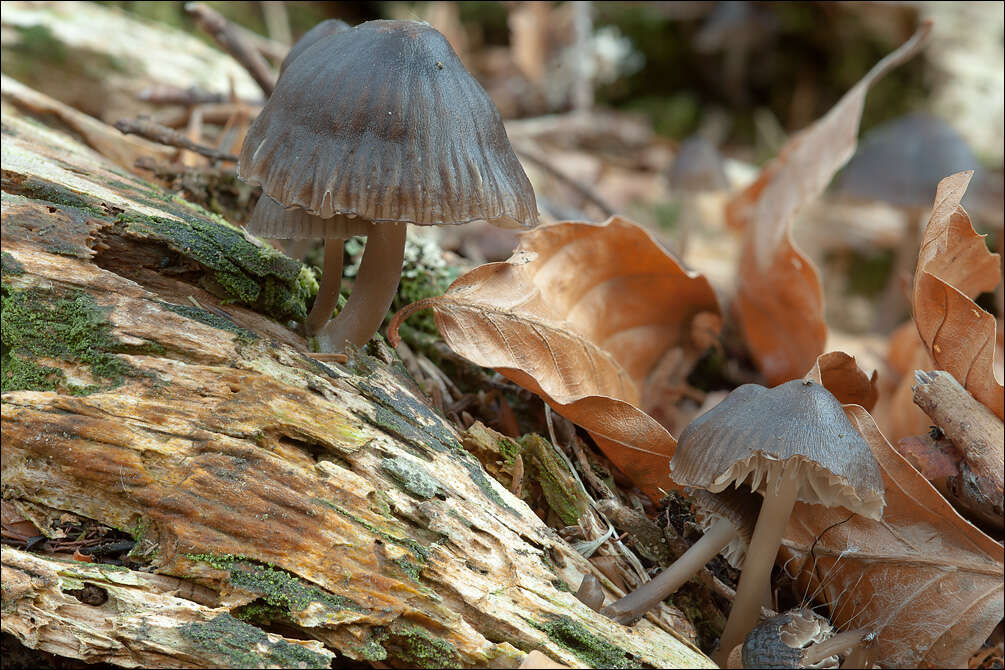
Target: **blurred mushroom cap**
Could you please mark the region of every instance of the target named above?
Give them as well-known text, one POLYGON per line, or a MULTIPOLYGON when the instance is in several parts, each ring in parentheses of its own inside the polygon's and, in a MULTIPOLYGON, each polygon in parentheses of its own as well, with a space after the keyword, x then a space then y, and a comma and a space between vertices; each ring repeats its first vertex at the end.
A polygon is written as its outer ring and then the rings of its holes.
POLYGON ((249 130, 240 154, 239 175, 287 207, 296 206, 323 218, 349 213, 376 222, 404 222, 423 225, 465 223, 481 219, 506 227, 533 227, 538 217, 533 189, 511 147, 496 107, 477 81, 466 71, 445 38, 429 25, 408 21, 370 21, 313 44, 292 61, 280 79, 273 94, 249 130))
POLYGON ((728 488, 716 494, 702 489, 692 489, 688 495, 696 508, 695 513, 703 531, 707 532, 718 520, 725 519, 737 528, 737 536, 720 553, 734 568, 742 569, 743 561, 755 527, 762 500, 760 496, 751 492, 747 487, 728 488))
POLYGON ((859 148, 836 180, 833 194, 851 199, 881 201, 900 207, 930 208, 933 204, 938 184, 945 177, 960 171, 980 168, 979 161, 962 136, 948 124, 940 119, 924 114, 911 114, 877 126, 865 136, 859 148))
POLYGON ((692 136, 684 141, 679 147, 669 170, 668 179, 671 190, 677 192, 694 192, 711 191, 728 189, 729 183, 725 171, 725 164, 722 156, 714 144, 701 136, 692 136))
POLYGON ((298 56, 321 39, 350 29, 348 24, 338 19, 326 19, 316 25, 303 35, 292 47, 284 59, 280 67, 280 76, 298 56))
POLYGON ((359 217, 350 217, 343 215, 335 215, 329 218, 322 218, 297 207, 288 208, 263 192, 245 228, 248 232, 266 239, 348 239, 354 236, 367 236, 372 229, 373 223, 359 217))
POLYGON ((689 424, 682 433, 670 465, 672 478, 679 484, 719 492, 734 483, 747 483, 752 491, 762 491, 779 477, 784 466, 792 462, 801 468, 798 500, 808 503, 843 507, 869 518, 878 519, 885 504, 884 487, 879 468, 867 443, 847 418, 839 401, 819 383, 803 380, 794 380, 770 389, 752 383, 739 387, 718 405, 689 424))

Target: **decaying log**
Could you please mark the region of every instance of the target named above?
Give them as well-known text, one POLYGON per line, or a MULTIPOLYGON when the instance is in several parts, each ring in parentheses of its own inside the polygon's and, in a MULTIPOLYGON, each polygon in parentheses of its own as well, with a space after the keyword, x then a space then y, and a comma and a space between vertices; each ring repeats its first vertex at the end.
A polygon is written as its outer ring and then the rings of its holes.
POLYGON ((33 2, 5 1, 1 18, 4 73, 37 90, 109 123, 117 120, 155 112, 159 106, 141 100, 141 94, 152 86, 165 85, 183 88, 194 87, 213 93, 234 94, 241 100, 261 100, 262 94, 255 82, 236 61, 183 30, 146 20, 114 7, 90 2, 33 2))
POLYGON ((600 578, 610 599, 622 594, 481 467, 450 424, 431 408, 392 352, 383 346, 351 352, 345 364, 317 362, 304 354, 305 341, 289 326, 304 315, 317 284, 309 270, 221 219, 133 176, 73 138, 5 108, 2 150, 3 324, 2 497, 48 536, 66 511, 127 533, 136 541, 125 568, 71 562, 49 555, 3 549, 3 629, 29 647, 95 662, 152 667, 241 667, 251 664, 327 667, 333 654, 397 666, 516 667, 532 649, 570 667, 708 667, 711 661, 686 642, 645 620, 633 628, 622 627, 581 604, 572 593, 588 572, 600 578), (282 636, 263 631, 268 622, 281 627, 282 636))

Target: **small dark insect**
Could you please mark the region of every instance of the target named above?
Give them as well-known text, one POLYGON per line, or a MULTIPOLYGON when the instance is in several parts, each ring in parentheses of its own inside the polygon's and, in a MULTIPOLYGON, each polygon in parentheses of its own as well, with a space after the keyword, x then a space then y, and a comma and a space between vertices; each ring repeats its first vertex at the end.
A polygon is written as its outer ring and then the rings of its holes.
POLYGON ((937 426, 931 425, 929 431, 929 437, 933 440, 939 440, 943 439, 945 435, 941 428, 937 426))
POLYGON ((441 70, 443 69, 443 65, 441 61, 437 61, 436 64, 437 68, 441 70))

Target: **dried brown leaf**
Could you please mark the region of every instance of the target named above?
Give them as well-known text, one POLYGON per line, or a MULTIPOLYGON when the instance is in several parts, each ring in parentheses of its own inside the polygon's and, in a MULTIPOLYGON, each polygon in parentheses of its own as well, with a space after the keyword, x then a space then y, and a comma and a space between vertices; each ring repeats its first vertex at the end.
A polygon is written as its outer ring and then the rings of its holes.
POLYGON ((874 658, 883 667, 962 667, 1003 617, 1003 547, 965 520, 886 440, 867 411, 856 405, 845 405, 846 413, 870 446, 883 474, 887 503, 881 520, 873 521, 840 509, 798 503, 789 524, 779 557, 807 595, 830 603, 833 624, 845 629, 858 628, 877 633, 874 658))
POLYGON ((980 308, 973 300, 979 293, 994 290, 1000 280, 1000 255, 988 252, 983 236, 976 233, 967 214, 960 203, 974 172, 968 171, 948 176, 940 182, 933 211, 924 235, 914 282, 914 316, 918 331, 926 348, 938 367, 952 374, 976 399, 1003 419, 1003 383, 995 374, 996 322, 994 316, 980 308))
POLYGON ((791 224, 797 211, 822 193, 833 176, 854 153, 865 97, 871 85, 893 68, 913 57, 923 45, 932 25, 926 21, 909 41, 880 61, 822 118, 790 139, 776 158, 763 168, 757 180, 727 205, 727 217, 731 225, 744 230, 743 252, 737 279, 736 312, 753 356, 770 386, 803 376, 824 348, 826 336, 820 279, 810 260, 795 247, 791 238, 791 224))
POLYGON ((878 397, 877 381, 878 373, 874 370, 870 376, 860 368, 854 356, 841 351, 832 351, 819 356, 807 376, 824 386, 843 404, 858 404, 869 410, 874 406, 878 397))
POLYGON ((602 224, 567 222, 543 227, 523 235, 516 251, 507 262, 485 264, 458 278, 444 295, 416 303, 396 314, 389 328, 389 338, 395 339, 397 324, 418 308, 432 307, 441 336, 454 351, 479 365, 490 367, 526 389, 538 394, 561 415, 588 430, 606 455, 640 488, 655 499, 672 487, 668 464, 677 442, 663 426, 639 409, 647 375, 669 350, 687 340, 695 315, 719 310, 714 292, 703 276, 685 271, 645 230, 624 219, 614 217, 602 224))

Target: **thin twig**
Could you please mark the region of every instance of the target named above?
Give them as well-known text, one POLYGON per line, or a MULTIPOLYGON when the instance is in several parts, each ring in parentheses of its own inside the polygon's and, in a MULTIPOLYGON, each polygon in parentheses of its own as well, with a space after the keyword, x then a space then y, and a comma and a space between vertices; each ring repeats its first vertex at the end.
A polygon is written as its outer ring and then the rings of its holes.
POLYGON ((203 3, 190 2, 185 5, 185 11, 196 19, 197 23, 216 40, 218 44, 245 68, 268 98, 275 88, 276 76, 259 51, 223 16, 203 3))
POLYGON ((531 162, 570 187, 585 199, 600 209, 604 217, 612 217, 616 210, 589 186, 569 176, 555 167, 545 159, 535 153, 517 147, 516 151, 517 155, 531 162))
POLYGON ((237 162, 237 156, 219 151, 213 148, 193 142, 183 134, 148 119, 142 117, 134 120, 123 119, 116 122, 115 127, 124 134, 134 134, 164 145, 186 149, 215 160, 231 162, 237 162))
POLYGON ((138 100, 155 104, 175 104, 189 106, 211 103, 225 103, 228 98, 226 94, 206 91, 193 87, 184 88, 167 85, 156 85, 140 91, 136 96, 138 100))

